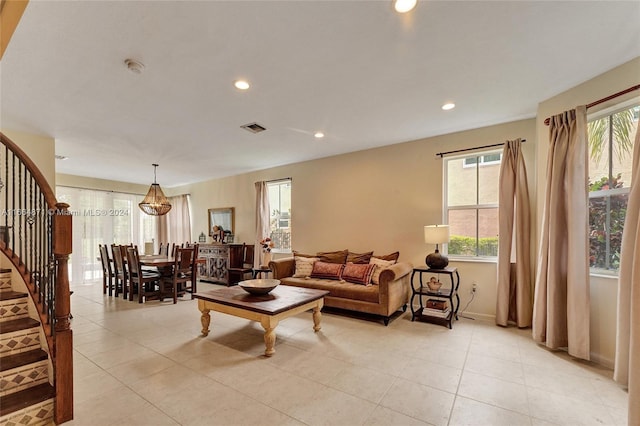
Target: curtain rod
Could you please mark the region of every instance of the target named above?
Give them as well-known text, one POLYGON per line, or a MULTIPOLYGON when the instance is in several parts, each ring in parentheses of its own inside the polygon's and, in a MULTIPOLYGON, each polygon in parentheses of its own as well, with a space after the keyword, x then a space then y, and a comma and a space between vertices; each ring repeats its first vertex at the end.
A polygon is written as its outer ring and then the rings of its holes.
MULTIPOLYGON (((634 91, 640 89, 640 85, 636 85, 626 89, 608 96, 598 100, 586 105, 587 109, 605 102, 615 98, 634 91)), ((544 121, 544 124, 548 126, 550 121, 551 117, 547 117, 544 121)))
MULTIPOLYGON (((446 152, 437 153, 436 156, 440 156, 441 158, 445 155, 462 152, 470 151, 487 148, 493 147, 504 146, 504 141, 503 143, 499 143, 495 144, 476 147, 450 151, 446 152)), ((526 139, 521 139, 521 142, 526 142, 526 139)))
POLYGON ((279 182, 279 181, 292 180, 292 178, 290 177, 285 177, 287 178, 283 178, 270 180, 265 181, 266 183, 279 182))

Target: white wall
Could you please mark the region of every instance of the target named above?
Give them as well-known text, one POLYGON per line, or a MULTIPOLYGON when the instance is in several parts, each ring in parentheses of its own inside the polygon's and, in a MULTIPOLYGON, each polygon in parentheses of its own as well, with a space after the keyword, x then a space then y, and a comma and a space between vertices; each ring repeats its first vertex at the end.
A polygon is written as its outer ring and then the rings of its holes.
POLYGON ((53 138, 47 136, 31 134, 22 132, 15 131, 8 129, 1 129, 3 133, 24 151, 35 164, 43 175, 55 193, 55 187, 56 183, 55 174, 55 142, 53 138))
MULTIPOLYGON (((498 143, 520 137, 528 140, 523 149, 530 174, 531 185, 535 183, 535 119, 530 119, 331 157, 210 181, 168 189, 172 193, 191 193, 193 210, 193 239, 203 232, 207 233, 207 208, 235 207, 236 221, 235 233, 238 240, 253 244, 255 237, 255 181, 292 177, 292 248, 304 252, 346 249, 357 252, 373 250, 380 255, 400 250, 400 261, 408 261, 416 265, 424 265, 424 257, 435 248, 423 243, 423 225, 442 222, 442 197, 443 183, 442 160, 436 156, 438 152, 498 143)), ((463 307, 470 297, 471 281, 478 282, 478 292, 468 311, 489 317, 495 315, 496 285, 496 263, 456 262, 450 264, 459 268, 461 279, 461 298, 463 307)), ((532 199, 536 198, 531 187, 532 199)))

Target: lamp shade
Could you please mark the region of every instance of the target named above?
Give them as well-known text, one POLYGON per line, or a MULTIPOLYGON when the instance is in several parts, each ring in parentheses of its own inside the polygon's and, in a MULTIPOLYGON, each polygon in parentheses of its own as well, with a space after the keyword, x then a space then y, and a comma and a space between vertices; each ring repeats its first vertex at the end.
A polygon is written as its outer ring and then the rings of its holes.
POLYGON ((449 240, 449 225, 428 225, 424 227, 424 239, 425 243, 430 244, 438 244, 447 243, 449 240))
POLYGON ((148 192, 141 203, 139 203, 139 208, 148 215, 157 216, 161 216, 166 214, 171 210, 172 206, 160 187, 160 185, 156 183, 155 171, 158 165, 153 163, 154 169, 154 182, 150 187, 148 192))

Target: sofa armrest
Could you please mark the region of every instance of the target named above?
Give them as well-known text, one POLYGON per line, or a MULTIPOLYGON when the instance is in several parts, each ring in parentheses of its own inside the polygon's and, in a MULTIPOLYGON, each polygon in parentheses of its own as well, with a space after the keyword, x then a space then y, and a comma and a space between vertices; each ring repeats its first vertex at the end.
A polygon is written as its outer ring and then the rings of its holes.
POLYGON ((412 264, 407 262, 401 262, 393 265, 383 270, 380 275, 379 280, 380 285, 385 285, 393 281, 398 280, 412 272, 413 268, 412 264))
POLYGON ((295 262, 293 257, 287 258, 282 258, 269 261, 269 268, 271 269, 274 279, 280 279, 293 276, 295 271, 295 262))
POLYGON ((413 269, 413 264, 406 262, 401 262, 393 265, 383 270, 380 275, 379 280, 379 296, 380 304, 386 308, 385 315, 389 316, 409 301, 409 296, 410 292, 409 287, 410 273, 413 269))

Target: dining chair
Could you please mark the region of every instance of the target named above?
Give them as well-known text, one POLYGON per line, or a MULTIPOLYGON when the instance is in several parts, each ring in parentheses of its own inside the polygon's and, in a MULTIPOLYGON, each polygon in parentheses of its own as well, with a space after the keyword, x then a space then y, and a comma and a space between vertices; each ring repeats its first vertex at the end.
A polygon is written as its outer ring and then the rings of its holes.
MULTIPOLYGON (((120 288, 122 290, 123 298, 127 300, 127 296, 129 289, 127 274, 126 269, 126 265, 124 261, 122 248, 127 246, 122 246, 114 244, 111 245, 112 251, 113 260, 114 268, 114 285, 116 289, 120 288)), ((132 295, 131 295, 129 300, 132 300, 132 295)))
POLYGON ((230 260, 231 267, 228 268, 229 274, 229 279, 230 283, 235 284, 240 281, 245 280, 247 274, 251 274, 249 276, 251 279, 253 275, 254 249, 254 245, 248 245, 244 244, 240 251, 241 256, 238 260, 234 255, 230 260))
POLYGON ((178 292, 184 292, 184 286, 188 283, 192 283, 192 280, 195 275, 194 264, 195 253, 194 248, 177 248, 173 267, 173 271, 170 277, 164 277, 160 287, 160 300, 162 301, 166 295, 168 295, 173 298, 173 304, 177 303, 178 292))
MULTIPOLYGON (((107 288, 109 296, 113 296, 113 290, 114 286, 113 279, 113 272, 110 261, 108 251, 107 245, 99 245, 99 249, 102 267, 103 273, 103 294, 107 294, 107 288)), ((117 283, 115 287, 117 298, 117 283)))
POLYGON ((190 285, 185 284, 184 288, 185 292, 191 293, 191 299, 194 299, 193 295, 197 292, 198 263, 199 249, 199 243, 191 244, 189 248, 193 248, 194 252, 192 259, 192 271, 193 269, 192 277, 190 285))
MULTIPOLYGON (((159 296, 160 281, 161 277, 160 273, 146 270, 143 270, 139 260, 138 248, 136 246, 127 248, 128 279, 130 283, 130 287, 136 287, 138 292, 138 302, 143 304, 143 300, 146 301, 159 296)), ((129 299, 132 300, 131 294, 129 299)))
POLYGON ((160 244, 159 252, 158 254, 160 255, 169 256, 169 248, 170 244, 168 243, 165 245, 161 243, 160 244))

